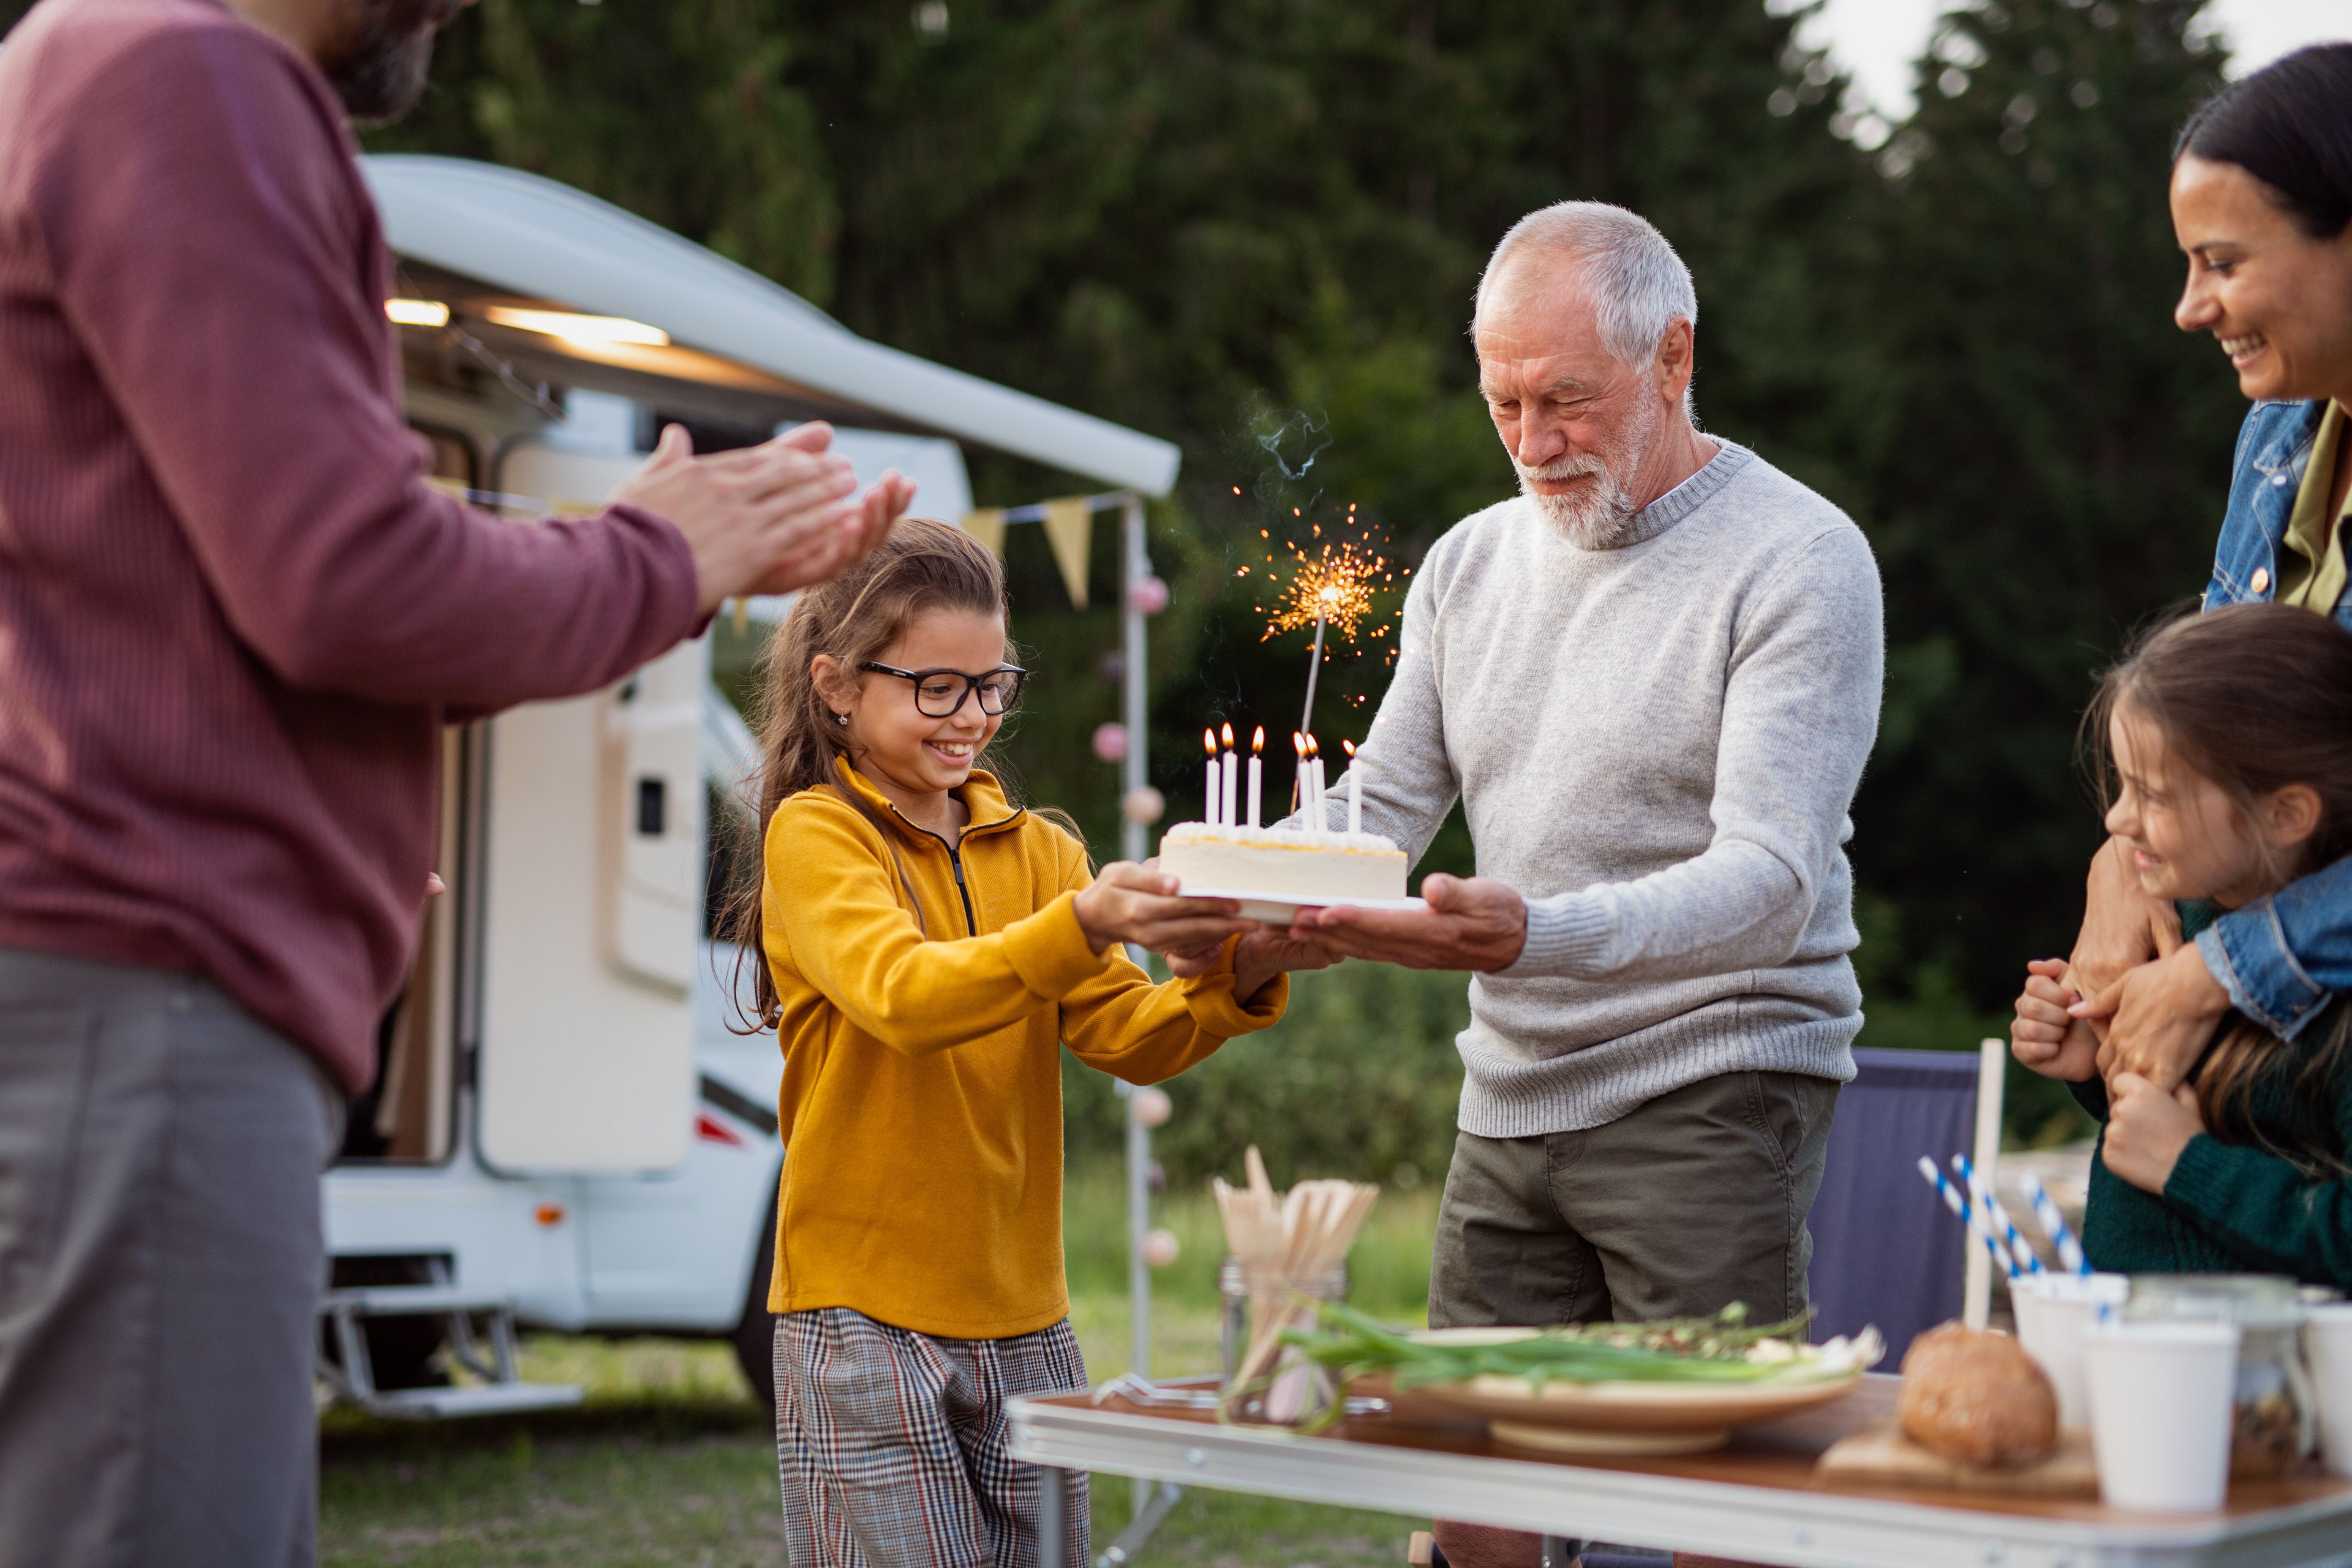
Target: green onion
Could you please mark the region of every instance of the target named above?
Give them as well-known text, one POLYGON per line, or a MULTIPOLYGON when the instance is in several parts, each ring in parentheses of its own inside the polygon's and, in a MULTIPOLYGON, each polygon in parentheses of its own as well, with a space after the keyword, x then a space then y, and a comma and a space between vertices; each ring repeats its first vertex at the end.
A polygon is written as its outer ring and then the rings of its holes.
POLYGON ((1486 1374, 1524 1380, 1538 1394, 1546 1383, 1643 1382, 1699 1384, 1754 1384, 1813 1380, 1830 1371, 1801 1339, 1810 1315, 1763 1327, 1747 1327, 1745 1308, 1736 1303, 1714 1319, 1685 1319, 1638 1324, 1600 1323, 1549 1329, 1524 1338, 1484 1344, 1432 1343, 1389 1328, 1343 1305, 1322 1305, 1319 1332, 1287 1331, 1283 1338, 1310 1359, 1332 1370, 1341 1381, 1371 1373, 1387 1372, 1399 1390, 1461 1383, 1486 1374), (1755 1346, 1770 1339, 1788 1342, 1790 1354, 1772 1360, 1749 1360, 1755 1346))

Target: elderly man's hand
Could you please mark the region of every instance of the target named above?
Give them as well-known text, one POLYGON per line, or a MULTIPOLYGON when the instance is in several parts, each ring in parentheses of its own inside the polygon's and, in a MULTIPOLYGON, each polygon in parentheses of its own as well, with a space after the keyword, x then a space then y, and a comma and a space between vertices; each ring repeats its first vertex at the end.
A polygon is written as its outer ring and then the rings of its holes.
POLYGON ((2105 1026, 2105 1044, 2097 1058, 2100 1070, 2113 1084, 2118 1073, 2137 1074, 2168 1093, 2182 1083, 2229 1007, 2228 994, 2211 975, 2198 947, 2190 943, 2178 948, 2168 956, 2132 969, 2099 994, 2067 1009, 2073 1016, 2105 1026))
POLYGON ((1460 879, 1438 872, 1424 879, 1423 896, 1429 907, 1425 911, 1390 911, 1342 906, 1301 910, 1293 926, 1331 949, 1350 957, 1414 968, 1496 972, 1515 963, 1525 947, 1527 923, 1526 903, 1516 891, 1498 880, 1484 878, 1460 879))

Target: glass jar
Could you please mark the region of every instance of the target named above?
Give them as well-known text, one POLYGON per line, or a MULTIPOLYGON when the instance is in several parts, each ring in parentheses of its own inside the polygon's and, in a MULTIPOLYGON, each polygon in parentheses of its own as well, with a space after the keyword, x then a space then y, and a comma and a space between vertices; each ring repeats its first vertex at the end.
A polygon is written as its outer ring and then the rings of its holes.
POLYGON ((1298 1425, 1321 1415, 1340 1395, 1326 1372, 1286 1347, 1278 1347, 1278 1335, 1286 1329, 1312 1330, 1319 1303, 1345 1301, 1349 1280, 1344 1263, 1324 1274, 1301 1279, 1246 1268, 1238 1258, 1227 1256, 1219 1269, 1221 1362, 1227 1418, 1284 1426, 1298 1425))
POLYGON ((2299 1330, 2305 1310, 2294 1279, 2272 1275, 2135 1275, 2124 1315, 2129 1321, 2222 1321, 2236 1323, 2242 1333, 2237 1372, 2231 1470, 2232 1479, 2273 1479, 2291 1473, 2313 1449, 2316 1432, 2315 1400, 2302 1357, 2299 1330))

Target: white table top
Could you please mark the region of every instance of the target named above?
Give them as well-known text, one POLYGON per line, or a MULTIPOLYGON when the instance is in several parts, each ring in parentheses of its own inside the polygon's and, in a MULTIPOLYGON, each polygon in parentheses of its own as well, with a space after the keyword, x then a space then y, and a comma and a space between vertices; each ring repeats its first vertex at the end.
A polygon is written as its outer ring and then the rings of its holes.
POLYGON ((1353 1418, 1322 1437, 1222 1425, 1202 1415, 1145 1409, 1116 1397, 1097 1407, 1086 1394, 1014 1399, 1009 1407, 1013 1453, 1022 1460, 1327 1504, 1507 1527, 1547 1535, 1654 1547, 1798 1568, 2275 1568, 2287 1564, 2352 1563, 2352 1483, 2320 1476, 2235 1487, 2222 1513, 2177 1516, 2110 1510, 2095 1501, 1906 1490, 1824 1489, 1812 1477, 1812 1460, 1832 1441, 1891 1413, 1895 1378, 1874 1374, 1851 1397, 1811 1413, 1738 1431, 1727 1450, 1686 1458, 1569 1461, 1497 1449, 1475 1426, 1412 1426, 1388 1417, 1353 1418))

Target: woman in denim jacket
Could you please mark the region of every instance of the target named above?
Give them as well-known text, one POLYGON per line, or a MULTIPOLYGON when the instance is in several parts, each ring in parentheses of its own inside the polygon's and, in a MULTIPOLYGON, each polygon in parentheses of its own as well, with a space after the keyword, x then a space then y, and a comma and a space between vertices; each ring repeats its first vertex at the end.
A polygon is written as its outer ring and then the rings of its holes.
MULTIPOLYGON (((2178 142, 2169 203, 2189 275, 2175 315, 2182 331, 2211 332, 2254 404, 2237 444, 2230 498, 2203 608, 2272 599, 2329 616, 2352 629, 2342 519, 2352 479, 2352 44, 2304 48, 2230 88, 2193 115, 2178 142)), ((2110 1020, 2102 1068, 2137 1071, 2168 1088, 2182 1082, 2229 1008, 2291 1040, 2336 992, 2352 990, 2352 859, 2338 861, 2218 921, 2184 945, 2171 910, 2141 894, 2120 846, 2112 840, 2094 860, 2084 926, 2071 961, 2080 1016, 2110 1020)))

